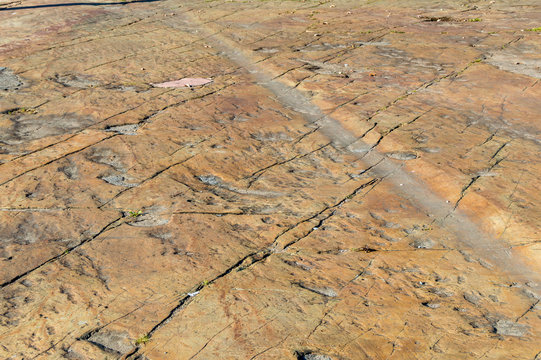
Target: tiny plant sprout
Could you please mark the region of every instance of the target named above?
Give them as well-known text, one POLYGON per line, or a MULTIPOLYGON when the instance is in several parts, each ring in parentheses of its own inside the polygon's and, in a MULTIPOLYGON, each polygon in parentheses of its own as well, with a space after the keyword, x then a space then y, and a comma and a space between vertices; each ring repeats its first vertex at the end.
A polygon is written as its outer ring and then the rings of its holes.
POLYGON ((142 336, 135 341, 135 344, 137 345, 146 344, 149 340, 150 342, 150 339, 148 335, 143 335, 145 336, 142 336))
POLYGON ((138 210, 134 211, 133 210, 129 210, 128 213, 129 217, 133 217, 134 218, 139 216, 142 215, 142 210, 138 210))

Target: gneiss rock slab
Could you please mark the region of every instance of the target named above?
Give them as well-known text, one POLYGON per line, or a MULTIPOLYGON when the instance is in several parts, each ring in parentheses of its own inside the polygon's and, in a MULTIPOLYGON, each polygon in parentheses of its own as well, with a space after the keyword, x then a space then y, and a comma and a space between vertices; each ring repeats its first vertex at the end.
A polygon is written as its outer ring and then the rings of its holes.
POLYGON ((528 270, 538 268, 539 188, 538 141, 541 87, 535 72, 540 39, 536 31, 520 31, 537 27, 537 1, 526 0, 518 8, 513 1, 479 2, 469 8, 456 0, 434 4, 417 0, 365 2, 339 0, 325 4, 298 2, 178 2, 166 0, 112 5, 46 7, 0 11, 0 62, 7 91, 0 87, 0 221, 0 272, 3 278, 0 300, 0 358, 8 358, 251 359, 477 359, 536 358, 539 337, 538 288, 528 270), (166 88, 148 84, 191 76, 166 88), (505 254, 503 261, 493 261, 493 254, 505 254), (200 75, 206 84, 193 82, 200 75))

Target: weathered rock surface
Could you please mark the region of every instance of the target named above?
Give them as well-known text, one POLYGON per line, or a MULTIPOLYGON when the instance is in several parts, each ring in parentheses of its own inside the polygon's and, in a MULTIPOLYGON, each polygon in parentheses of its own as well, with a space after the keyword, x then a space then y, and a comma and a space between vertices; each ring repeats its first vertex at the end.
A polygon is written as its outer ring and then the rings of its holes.
POLYGON ((5 91, 12 90, 16 90, 23 86, 24 84, 20 77, 13 73, 11 69, 4 67, 0 67, 0 89, 5 91))
POLYGON ((541 196, 540 188, 541 46, 539 1, 351 1, 174 1, 78 2, 0 1, 0 358, 13 359, 383 359, 538 359, 541 350, 540 261, 541 196), (151 84, 194 78, 213 79, 201 87, 161 88, 151 84))

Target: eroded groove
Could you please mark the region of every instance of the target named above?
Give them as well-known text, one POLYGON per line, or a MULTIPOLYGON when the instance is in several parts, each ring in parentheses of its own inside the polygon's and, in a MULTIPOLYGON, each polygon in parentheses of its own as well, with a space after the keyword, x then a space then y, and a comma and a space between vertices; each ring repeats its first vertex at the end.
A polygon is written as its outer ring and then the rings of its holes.
POLYGON ((292 144, 293 146, 296 145, 305 139, 305 138, 318 131, 320 128, 321 127, 317 126, 313 129, 303 134, 296 139, 292 144))
POLYGON ((459 197, 455 203, 454 205, 454 209, 456 209, 461 201, 464 197, 466 193, 466 191, 482 176, 478 175, 474 177, 473 177, 467 185, 463 187, 463 188, 459 197))
POLYGON ((538 300, 532 304, 528 309, 515 320, 515 322, 518 322, 520 320, 529 313, 533 311, 541 301, 541 300, 538 300))
MULTIPOLYGON (((461 191, 461 193, 454 205, 453 210, 456 210, 459 205, 459 204, 465 196, 468 189, 476 183, 482 176, 483 175, 477 175, 473 177, 472 177, 470 181, 461 191)), ((501 163, 505 158, 500 158, 502 159, 499 159, 486 170, 488 172, 501 163)), ((489 159, 492 160, 497 154, 506 144, 505 144, 489 159)))
POLYGON ((50 350, 54 349, 57 345, 63 341, 70 335, 74 332, 72 331, 70 331, 63 337, 59 340, 53 343, 46 349, 42 351, 30 359, 36 359, 42 355, 47 354, 50 350))
MULTIPOLYGON (((329 214, 320 219, 318 224, 310 229, 308 232, 301 237, 294 240, 284 245, 281 250, 285 250, 291 246, 295 244, 301 240, 307 237, 313 232, 321 227, 324 223, 328 219, 335 215, 335 209, 339 208, 346 202, 350 200, 356 196, 360 191, 369 186, 372 186, 366 193, 370 192, 382 179, 377 178, 369 181, 363 184, 357 188, 351 193, 340 201, 334 205, 326 208, 319 212, 318 216, 322 214, 327 211, 331 210, 329 214)), ((315 217, 311 218, 314 219, 315 217)))
POLYGON ((357 178, 358 178, 367 173, 373 169, 381 163, 384 159, 382 159, 380 160, 372 165, 371 165, 360 172, 361 173, 355 174, 349 174, 347 175, 351 178, 346 181, 347 182, 348 182, 357 178))
POLYGON ((287 340, 287 338, 291 335, 289 334, 283 338, 275 344, 261 351, 250 358, 249 360, 253 360, 272 349, 275 348, 287 340))
POLYGON ((250 175, 244 179, 249 179, 247 188, 250 188, 261 176, 265 172, 270 169, 274 167, 283 165, 292 161, 305 157, 321 150, 329 146, 331 143, 329 142, 309 152, 303 154, 299 154, 285 160, 271 164, 254 172, 250 175))
POLYGON ((168 315, 154 326, 147 334, 150 339, 154 333, 166 324, 180 311, 189 304, 198 293, 206 286, 213 283, 218 279, 228 274, 236 268, 240 263, 253 254, 253 252, 240 260, 224 272, 213 279, 205 283, 201 283, 193 287, 186 295, 181 298, 176 306, 170 311, 168 315), (196 295, 189 295, 194 294, 196 295))
POLYGON ((248 213, 240 211, 238 212, 222 212, 202 211, 177 211, 179 212, 174 212, 171 214, 178 215, 213 215, 217 216, 238 215, 260 215, 262 214, 252 213, 248 213))
MULTIPOLYGON (((357 95, 351 99, 344 102, 333 108, 329 113, 329 115, 331 115, 339 109, 351 103, 353 103, 362 96, 366 95, 371 93, 371 91, 367 91, 357 95)), ((305 80, 304 78, 303 80, 305 80)), ((356 105, 355 103, 354 105, 356 105)))
POLYGON ((403 123, 400 123, 396 125, 392 128, 387 131, 383 134, 384 137, 387 136, 394 131, 404 126, 409 125, 415 122, 422 117, 431 111, 432 111, 432 108, 423 113, 414 117, 413 119, 403 123))
POLYGON ((507 142, 503 144, 497 149, 497 150, 490 158, 489 160, 491 160, 495 158, 509 143, 507 142))
POLYGON ((203 351, 210 343, 215 338, 224 331, 232 325, 235 323, 233 321, 226 326, 220 330, 207 340, 207 341, 196 353, 191 356, 188 360, 192 360, 193 359, 203 351))

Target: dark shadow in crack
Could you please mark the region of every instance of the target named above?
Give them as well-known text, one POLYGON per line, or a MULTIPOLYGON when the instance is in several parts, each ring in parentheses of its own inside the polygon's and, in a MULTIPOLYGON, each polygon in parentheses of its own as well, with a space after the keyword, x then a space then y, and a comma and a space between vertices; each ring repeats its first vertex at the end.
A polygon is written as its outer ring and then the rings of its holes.
POLYGON ((119 5, 126 5, 136 3, 144 3, 160 1, 161 0, 135 0, 131 1, 130 0, 126 1, 104 2, 76 2, 64 3, 50 4, 38 5, 26 6, 10 7, 0 8, 0 11, 7 11, 31 9, 44 8, 58 7, 75 6, 96 6, 119 5))

